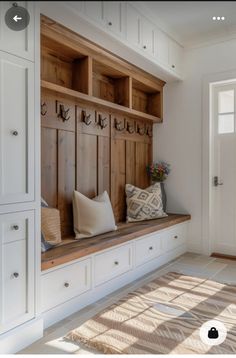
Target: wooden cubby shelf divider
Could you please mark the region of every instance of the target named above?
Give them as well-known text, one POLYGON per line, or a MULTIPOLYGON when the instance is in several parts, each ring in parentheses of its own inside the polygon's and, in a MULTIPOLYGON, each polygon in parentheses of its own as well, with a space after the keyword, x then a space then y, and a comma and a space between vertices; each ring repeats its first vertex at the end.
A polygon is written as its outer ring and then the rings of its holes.
POLYGON ((71 43, 70 31, 51 23, 44 17, 42 17, 41 45, 42 57, 41 73, 42 87, 50 90, 55 91, 78 100, 116 110, 124 114, 128 114, 132 117, 150 120, 154 122, 162 122, 162 94, 164 82, 124 61, 77 35, 75 43, 71 43), (65 41, 64 35, 68 36, 68 41, 65 41), (108 56, 101 56, 101 51, 108 56), (58 30, 62 32, 59 37, 58 30), (91 46, 93 46, 93 52, 91 52, 91 46), (55 27, 56 32, 52 32, 55 27), (84 46, 87 42, 87 48, 84 46), (79 48, 80 44, 81 39, 81 48, 79 48))

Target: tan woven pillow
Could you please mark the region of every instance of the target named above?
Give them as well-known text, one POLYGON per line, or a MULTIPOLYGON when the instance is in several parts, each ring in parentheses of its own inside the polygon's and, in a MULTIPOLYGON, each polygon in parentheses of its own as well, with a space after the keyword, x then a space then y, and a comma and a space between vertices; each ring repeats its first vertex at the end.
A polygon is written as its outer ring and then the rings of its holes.
POLYGON ((58 209, 52 208, 44 207, 42 208, 41 209, 41 226, 42 234, 44 238, 45 241, 52 245, 56 245, 60 243, 61 241, 61 230, 60 217, 60 213, 58 209))

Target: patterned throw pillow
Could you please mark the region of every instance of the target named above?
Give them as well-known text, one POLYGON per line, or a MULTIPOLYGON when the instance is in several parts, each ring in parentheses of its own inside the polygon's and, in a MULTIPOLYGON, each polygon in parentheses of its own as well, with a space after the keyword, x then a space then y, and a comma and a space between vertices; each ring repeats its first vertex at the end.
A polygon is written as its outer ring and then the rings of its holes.
POLYGON ((162 197, 160 183, 155 183, 155 184, 145 189, 141 189, 130 184, 126 184, 125 190, 126 190, 127 215, 127 222, 133 222, 154 219, 168 216, 163 210, 162 197))
POLYGON ((46 207, 42 207, 41 210, 41 227, 42 233, 46 242, 52 245, 56 245, 60 243, 61 243, 61 230, 60 217, 60 213, 58 209, 46 207))

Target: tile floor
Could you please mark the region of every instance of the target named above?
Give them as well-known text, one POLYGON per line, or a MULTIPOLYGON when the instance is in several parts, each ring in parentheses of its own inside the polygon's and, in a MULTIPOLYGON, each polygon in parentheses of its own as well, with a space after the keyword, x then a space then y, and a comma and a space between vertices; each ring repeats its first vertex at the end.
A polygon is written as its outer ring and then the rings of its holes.
POLYGON ((214 280, 230 284, 236 284, 236 261, 208 257, 191 253, 186 253, 178 258, 155 271, 111 294, 97 302, 72 315, 60 322, 46 329, 44 333, 44 337, 19 353, 20 354, 93 354, 97 353, 72 343, 66 342, 63 338, 68 332, 77 327, 85 321, 89 319, 100 311, 109 306, 123 296, 141 286, 146 282, 151 280, 155 277, 163 275, 166 273, 171 271, 206 278, 210 278, 214 280))

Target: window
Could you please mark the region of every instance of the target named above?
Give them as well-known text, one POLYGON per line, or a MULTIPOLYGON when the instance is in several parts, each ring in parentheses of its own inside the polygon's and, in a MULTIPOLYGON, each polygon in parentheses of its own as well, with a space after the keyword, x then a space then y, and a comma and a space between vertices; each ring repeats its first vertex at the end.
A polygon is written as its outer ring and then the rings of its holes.
POLYGON ((222 90, 218 92, 218 133, 221 134, 233 133, 235 130, 235 115, 234 106, 235 108, 234 99, 234 89, 230 90, 222 90))

